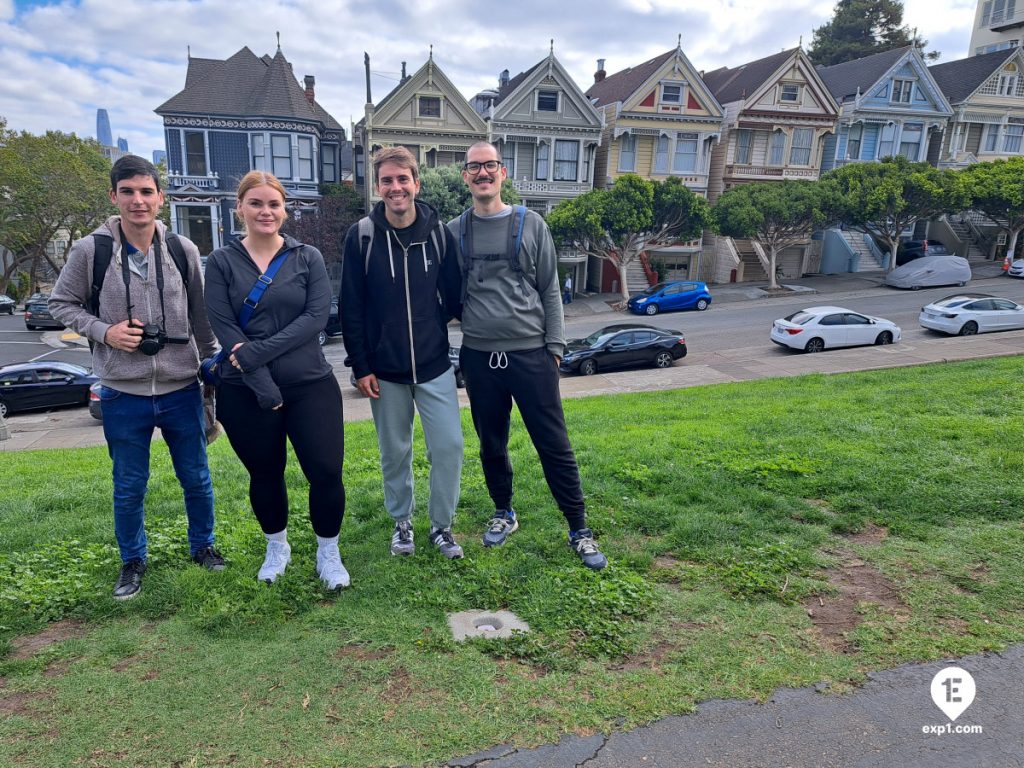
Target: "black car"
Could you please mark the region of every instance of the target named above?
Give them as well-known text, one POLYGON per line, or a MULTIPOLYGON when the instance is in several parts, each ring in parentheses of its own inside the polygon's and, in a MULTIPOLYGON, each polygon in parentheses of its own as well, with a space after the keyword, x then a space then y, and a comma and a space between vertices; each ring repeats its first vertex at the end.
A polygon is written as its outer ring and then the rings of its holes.
POLYGON ((89 370, 76 365, 57 361, 14 364, 0 367, 0 415, 5 417, 16 411, 43 409, 68 405, 88 405, 90 387, 99 380, 89 370))
POLYGON ((66 328, 63 324, 54 318, 49 311, 47 301, 33 301, 28 303, 24 315, 25 325, 28 330, 47 329, 55 329, 60 330, 66 328))
POLYGON ((649 365, 665 369, 687 354, 684 336, 680 331, 662 329, 640 324, 617 324, 600 329, 584 339, 569 340, 560 367, 561 372, 592 375, 601 370, 649 365))
POLYGON ((327 326, 320 332, 318 337, 319 343, 322 347, 331 338, 342 337, 342 331, 339 312, 339 305, 337 297, 333 297, 331 303, 331 307, 327 326))
POLYGON ((940 242, 932 240, 909 240, 900 243, 897 248, 896 265, 901 266, 920 257, 929 256, 951 255, 947 247, 940 242))
POLYGON ((5 313, 9 315, 13 315, 16 305, 16 301, 12 298, 6 295, 0 294, 0 313, 5 313))
POLYGON ((35 292, 25 299, 23 310, 27 310, 30 303, 41 301, 46 302, 49 298, 49 293, 35 292))
MULTIPOLYGON (((448 356, 455 373, 456 385, 459 388, 463 388, 465 385, 464 377, 460 367, 459 357, 461 348, 459 347, 450 346, 448 356)), ((350 373, 350 382, 353 387, 357 386, 354 373, 350 373)), ((344 366, 351 367, 350 361, 347 357, 344 361, 344 366)))

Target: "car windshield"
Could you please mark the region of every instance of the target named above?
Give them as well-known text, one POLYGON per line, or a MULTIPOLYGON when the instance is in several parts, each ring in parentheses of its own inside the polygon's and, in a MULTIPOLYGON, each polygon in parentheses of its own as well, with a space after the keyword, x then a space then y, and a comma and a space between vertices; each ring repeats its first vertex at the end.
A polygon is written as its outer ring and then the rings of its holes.
POLYGON ((643 296, 648 296, 653 295, 663 290, 670 283, 662 282, 651 286, 639 294, 643 296))
POLYGON ((784 318, 786 321, 801 325, 805 324, 815 316, 804 311, 800 311, 784 318))
POLYGON ((607 329, 600 329, 582 340, 584 344, 592 347, 597 344, 602 343, 619 331, 610 331, 607 329))

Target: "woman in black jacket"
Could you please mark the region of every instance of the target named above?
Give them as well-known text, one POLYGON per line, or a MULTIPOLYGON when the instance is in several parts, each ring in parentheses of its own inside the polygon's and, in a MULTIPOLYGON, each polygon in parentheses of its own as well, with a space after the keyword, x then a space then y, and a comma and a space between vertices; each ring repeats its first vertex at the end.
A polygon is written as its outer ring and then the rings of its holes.
POLYGON ((250 476, 250 503, 267 539, 266 557, 257 578, 270 584, 285 571, 292 552, 287 540, 288 503, 285 479, 286 440, 290 440, 309 485, 309 514, 318 542, 316 566, 319 577, 330 591, 348 586, 350 579, 339 554, 338 537, 345 505, 342 470, 344 452, 342 399, 338 383, 320 348, 317 335, 327 325, 332 293, 322 254, 318 250, 279 233, 286 216, 284 188, 273 175, 253 170, 242 179, 238 189, 236 214, 245 225, 245 237, 215 251, 207 261, 205 294, 210 321, 223 349, 231 351, 218 389, 217 417, 250 476), (266 288, 260 297, 253 287, 262 284, 266 288))

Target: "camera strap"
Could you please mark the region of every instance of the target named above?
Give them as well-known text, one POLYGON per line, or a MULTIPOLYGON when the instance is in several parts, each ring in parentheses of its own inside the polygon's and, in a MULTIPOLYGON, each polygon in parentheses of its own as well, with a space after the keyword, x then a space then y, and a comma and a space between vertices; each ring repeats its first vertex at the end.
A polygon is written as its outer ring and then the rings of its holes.
MULTIPOLYGON (((164 301, 164 282, 159 235, 155 228, 152 245, 156 270, 156 282, 160 300, 161 316, 161 327, 166 325, 166 317, 164 301)), ((121 270, 125 287, 128 318, 129 322, 133 319, 133 306, 130 293, 130 281, 131 275, 128 261, 130 254, 126 253, 121 256, 121 270)), ((126 239, 119 223, 118 225, 121 243, 125 246, 125 251, 129 248, 135 249, 126 239)))

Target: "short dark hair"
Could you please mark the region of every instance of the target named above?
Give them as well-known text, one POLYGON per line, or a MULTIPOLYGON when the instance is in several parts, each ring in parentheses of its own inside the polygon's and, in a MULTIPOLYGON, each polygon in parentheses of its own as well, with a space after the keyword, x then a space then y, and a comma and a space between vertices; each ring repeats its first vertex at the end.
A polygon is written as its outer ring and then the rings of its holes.
POLYGON ((148 176, 152 178, 159 192, 161 188, 159 174, 156 168, 152 163, 137 155, 125 155, 115 162, 110 172, 111 190, 116 193, 118 181, 140 176, 148 176))

